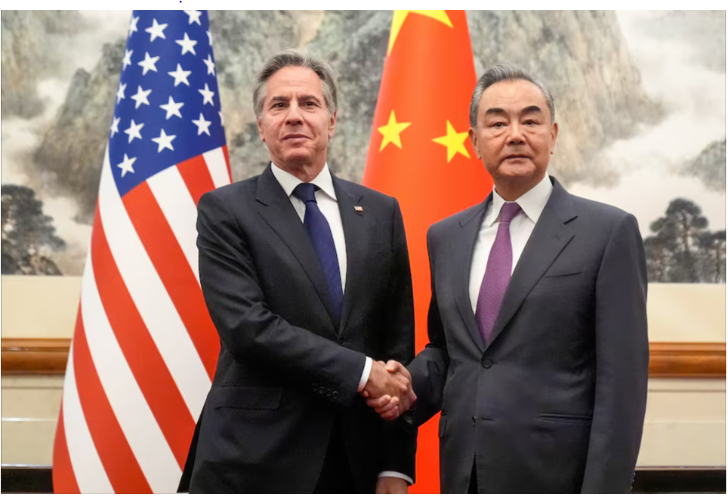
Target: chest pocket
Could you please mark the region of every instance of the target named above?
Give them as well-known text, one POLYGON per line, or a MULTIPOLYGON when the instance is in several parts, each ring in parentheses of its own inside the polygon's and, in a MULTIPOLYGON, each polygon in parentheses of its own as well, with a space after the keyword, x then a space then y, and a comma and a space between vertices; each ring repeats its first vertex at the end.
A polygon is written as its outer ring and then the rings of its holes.
POLYGON ((585 272, 578 270, 568 270, 566 271, 550 273, 548 271, 539 281, 534 289, 535 290, 550 290, 580 285, 585 281, 585 272))

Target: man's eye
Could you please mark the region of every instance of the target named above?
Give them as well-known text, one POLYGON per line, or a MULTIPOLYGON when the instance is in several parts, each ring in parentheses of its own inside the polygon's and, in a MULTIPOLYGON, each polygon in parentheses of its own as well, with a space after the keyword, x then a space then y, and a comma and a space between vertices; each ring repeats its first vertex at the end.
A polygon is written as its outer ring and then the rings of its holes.
POLYGON ((532 120, 529 119, 524 122, 524 124, 529 125, 536 125, 537 123, 536 121, 532 120))
POLYGON ((493 124, 492 123, 492 127, 503 127, 506 125, 502 122, 497 122, 493 124))

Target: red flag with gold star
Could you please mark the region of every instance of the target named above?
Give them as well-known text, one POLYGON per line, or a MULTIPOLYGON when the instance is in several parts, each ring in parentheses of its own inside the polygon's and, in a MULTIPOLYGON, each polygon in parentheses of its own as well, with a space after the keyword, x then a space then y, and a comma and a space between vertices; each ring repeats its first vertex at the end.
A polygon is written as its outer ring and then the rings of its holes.
MULTIPOLYGON (((426 239, 427 230, 433 223, 482 201, 492 188, 492 182, 483 165, 476 157, 467 134, 469 126, 468 114, 470 98, 476 82, 472 49, 464 11, 395 11, 374 120, 363 184, 397 198, 401 206, 407 235, 414 289, 416 334, 416 351, 422 350, 427 343, 427 313, 430 297, 430 278, 426 239)), ((417 482, 409 491, 416 493, 439 493, 439 474, 437 416, 421 427, 418 441, 417 482)))

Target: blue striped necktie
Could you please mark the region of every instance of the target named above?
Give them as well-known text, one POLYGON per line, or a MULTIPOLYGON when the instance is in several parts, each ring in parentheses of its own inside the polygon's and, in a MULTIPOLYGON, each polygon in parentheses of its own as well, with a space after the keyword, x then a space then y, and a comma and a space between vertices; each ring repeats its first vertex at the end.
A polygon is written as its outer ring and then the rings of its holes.
POLYGON ((309 183, 301 183, 293 190, 293 195, 305 203, 304 226, 319 260, 322 269, 326 280, 337 323, 341 315, 343 299, 343 294, 338 257, 336 251, 333 236, 329 225, 325 217, 320 210, 316 201, 315 192, 319 187, 309 183))

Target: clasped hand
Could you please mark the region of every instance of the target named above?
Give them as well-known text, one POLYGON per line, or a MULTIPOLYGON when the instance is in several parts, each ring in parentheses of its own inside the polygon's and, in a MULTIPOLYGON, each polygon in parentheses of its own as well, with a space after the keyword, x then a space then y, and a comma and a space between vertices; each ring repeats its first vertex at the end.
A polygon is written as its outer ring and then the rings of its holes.
POLYGON ((410 409, 416 400, 416 396, 412 388, 410 373, 402 364, 391 359, 386 365, 383 361, 373 362, 369 378, 361 394, 367 399, 367 405, 375 410, 384 420, 393 420, 403 413, 410 409))

